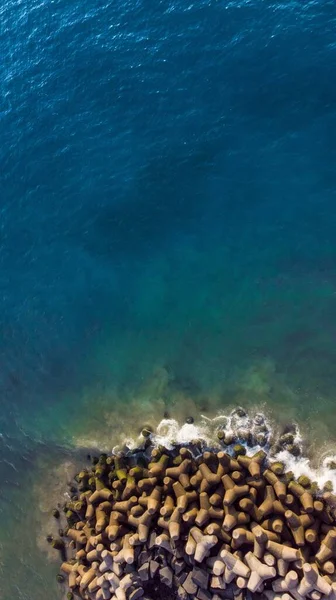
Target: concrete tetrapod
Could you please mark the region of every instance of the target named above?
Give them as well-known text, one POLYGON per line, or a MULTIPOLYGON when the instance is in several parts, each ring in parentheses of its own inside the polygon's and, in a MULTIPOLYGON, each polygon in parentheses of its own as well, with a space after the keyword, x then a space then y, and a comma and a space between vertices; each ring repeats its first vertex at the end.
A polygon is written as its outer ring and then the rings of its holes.
POLYGON ((143 454, 138 458, 136 453, 117 457, 104 455, 75 481, 73 497, 64 506, 64 516, 69 526, 63 528, 63 537, 55 539, 48 535, 54 548, 62 554, 61 573, 66 580, 69 593, 84 600, 136 600, 141 597, 152 598, 154 586, 159 600, 174 590, 175 598, 182 600, 245 599, 248 594, 263 594, 269 600, 336 600, 335 560, 336 556, 335 498, 330 494, 316 498, 313 493, 289 477, 278 462, 272 466, 264 452, 251 456, 238 453, 236 459, 222 450, 201 452, 198 440, 196 444, 170 450, 153 447, 148 458, 143 454))

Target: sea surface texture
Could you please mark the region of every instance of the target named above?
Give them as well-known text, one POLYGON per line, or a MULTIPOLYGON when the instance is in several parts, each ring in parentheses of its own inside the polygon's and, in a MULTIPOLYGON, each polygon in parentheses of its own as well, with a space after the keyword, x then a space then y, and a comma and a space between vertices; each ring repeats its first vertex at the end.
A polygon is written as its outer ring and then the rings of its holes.
POLYGON ((45 543, 51 507, 58 501, 74 461, 81 462, 90 447, 110 448, 139 433, 142 425, 169 417, 183 423, 187 416, 211 418, 237 404, 263 409, 276 423, 295 418, 305 433, 315 458, 336 448, 336 4, 334 0, 172 0, 3 0, 0 9, 0 600, 41 600, 61 598, 56 581, 58 559, 45 543))

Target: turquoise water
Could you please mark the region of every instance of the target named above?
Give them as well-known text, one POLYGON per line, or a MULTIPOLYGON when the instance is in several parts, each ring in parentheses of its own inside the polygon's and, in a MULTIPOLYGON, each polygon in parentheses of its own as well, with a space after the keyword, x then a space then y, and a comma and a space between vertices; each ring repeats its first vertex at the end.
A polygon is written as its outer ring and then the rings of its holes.
POLYGON ((316 454, 335 448, 336 277, 335 130, 336 121, 335 34, 336 8, 334 2, 203 1, 78 3, 61 0, 22 2, 8 0, 0 10, 0 140, 0 334, 0 600, 59 598, 55 578, 57 568, 44 543, 51 508, 64 489, 65 463, 84 459, 86 446, 112 447, 126 436, 135 436, 145 422, 156 424, 166 415, 182 420, 190 414, 211 416, 237 403, 264 408, 276 422, 296 418, 316 454))

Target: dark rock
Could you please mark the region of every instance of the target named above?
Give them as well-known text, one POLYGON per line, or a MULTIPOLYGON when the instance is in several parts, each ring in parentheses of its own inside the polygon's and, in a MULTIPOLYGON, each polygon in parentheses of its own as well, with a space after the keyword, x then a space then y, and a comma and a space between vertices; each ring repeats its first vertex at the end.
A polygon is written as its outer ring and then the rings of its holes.
POLYGON ((145 584, 145 595, 144 600, 176 600, 176 591, 174 588, 170 588, 157 579, 155 580, 151 580, 145 584))
POLYGON ((188 594, 194 596, 192 595, 196 595, 197 591, 197 585, 193 582, 192 578, 192 574, 193 573, 189 572, 182 586, 187 593, 188 594))
POLYGON ((146 550, 142 550, 139 555, 138 560, 138 564, 143 565, 144 563, 148 563, 151 557, 151 553, 150 552, 146 550))
POLYGON ((186 592, 182 586, 180 586, 177 590, 177 596, 178 600, 189 600, 189 596, 187 592, 186 592))
POLYGON ((139 556, 141 552, 141 547, 139 546, 135 546, 134 551, 135 562, 138 566, 139 564, 139 556))
POLYGON ((212 600, 213 596, 209 591, 201 589, 199 589, 196 596, 198 600, 212 600))
POLYGON ((165 551, 161 549, 157 549, 155 553, 155 560, 159 562, 161 566, 166 566, 167 564, 167 555, 165 551))
POLYGON ((187 417, 186 422, 188 424, 193 424, 194 422, 194 418, 192 416, 188 416, 190 417, 187 417))
POLYGON ((65 579, 63 575, 61 574, 57 574, 56 579, 58 583, 63 583, 65 579))
POLYGON ((126 593, 128 600, 136 600, 144 595, 144 591, 142 587, 135 587, 131 586, 127 591, 126 593))
POLYGON ((193 566, 195 563, 194 556, 190 555, 190 556, 185 553, 183 555, 183 559, 186 564, 193 567, 193 566))
POLYGON ((149 580, 149 562, 143 564, 138 569, 138 573, 140 577, 143 582, 149 580))
POLYGON ((175 557, 172 558, 171 565, 173 568, 176 575, 179 575, 185 568, 185 562, 182 560, 175 557))
POLYGON ((177 582, 177 586, 182 586, 184 583, 186 579, 188 574, 184 571, 182 571, 177 575, 175 575, 175 578, 177 582))
POLYGON ((160 568, 160 563, 154 560, 151 560, 149 564, 150 573, 150 577, 153 579, 157 573, 160 568))
POLYGON ((59 519, 60 515, 60 513, 58 509, 54 509, 52 512, 52 516, 57 519, 59 519))
POLYGON ((191 576, 194 583, 199 587, 205 590, 208 588, 209 580, 209 573, 203 569, 202 569, 198 567, 194 567, 193 571, 191 572, 191 576))
POLYGON ((171 568, 167 566, 163 568, 161 568, 159 573, 161 582, 168 586, 169 587, 171 587, 173 582, 173 572, 171 568))
POLYGON ((125 575, 128 574, 133 573, 135 572, 135 568, 134 564, 125 564, 125 566, 123 566, 123 570, 125 575))
POLYGON ((177 543, 172 540, 171 541, 171 545, 173 552, 173 556, 178 560, 183 558, 184 552, 184 544, 179 542, 177 543))

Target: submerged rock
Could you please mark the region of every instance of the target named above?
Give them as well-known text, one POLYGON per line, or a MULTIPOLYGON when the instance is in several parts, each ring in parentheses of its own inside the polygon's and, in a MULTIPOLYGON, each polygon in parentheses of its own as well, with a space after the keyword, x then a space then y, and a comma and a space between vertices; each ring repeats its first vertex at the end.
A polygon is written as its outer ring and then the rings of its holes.
POLYGON ((299 445, 297 444, 291 444, 286 447, 286 450, 295 457, 299 457, 301 454, 301 449, 299 445))
POLYGON ((147 438, 151 436, 152 435, 154 430, 153 429, 151 426, 148 425, 143 427, 141 433, 143 437, 147 438))
POLYGON ((238 407, 234 409, 233 410, 231 413, 232 416, 236 416, 240 418, 247 416, 246 410, 241 407, 238 407))
POLYGON ((264 424, 265 422, 265 418, 263 414, 261 413, 257 413, 254 418, 254 424, 260 426, 264 424))
POLYGON ((298 483, 304 487, 306 488, 310 487, 312 483, 310 478, 305 475, 301 475, 298 479, 298 483))
POLYGON ((245 455, 246 453, 246 448, 241 444, 235 444, 232 449, 233 453, 234 456, 237 457, 240 455, 245 455))

